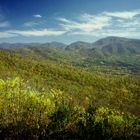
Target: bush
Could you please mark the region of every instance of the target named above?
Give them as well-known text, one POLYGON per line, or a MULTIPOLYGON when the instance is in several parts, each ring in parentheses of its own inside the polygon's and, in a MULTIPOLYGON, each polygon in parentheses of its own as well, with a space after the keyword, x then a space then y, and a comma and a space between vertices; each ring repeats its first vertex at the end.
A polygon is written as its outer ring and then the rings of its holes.
POLYGON ((33 89, 32 87, 28 86, 28 82, 24 82, 21 78, 15 78, 14 79, 0 80, 0 137, 3 139, 49 139, 90 139, 94 138, 99 139, 128 139, 139 138, 140 126, 140 119, 128 113, 119 112, 119 111, 105 107, 95 107, 90 103, 90 99, 86 100, 86 105, 84 106, 75 101, 72 95, 65 94, 59 90, 54 90, 44 91, 40 92, 33 89))

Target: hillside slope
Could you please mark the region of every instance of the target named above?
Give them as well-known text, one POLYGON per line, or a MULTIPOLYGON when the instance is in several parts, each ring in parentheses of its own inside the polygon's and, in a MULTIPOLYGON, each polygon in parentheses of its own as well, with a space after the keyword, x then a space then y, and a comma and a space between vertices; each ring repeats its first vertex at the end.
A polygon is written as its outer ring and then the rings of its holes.
POLYGON ((140 114, 139 110, 140 106, 140 95, 139 97, 140 89, 140 76, 126 73, 124 74, 103 73, 99 71, 93 72, 89 72, 79 68, 68 65, 61 64, 57 64, 47 58, 36 57, 36 52, 35 56, 21 53, 14 50, 4 48, 6 49, 0 49, 0 115, 1 113, 0 122, 0 137, 3 139, 66 139, 88 139, 100 139, 140 139, 139 130, 140 114))
POLYGON ((81 105, 81 100, 84 100, 86 96, 93 99, 94 105, 100 105, 100 104, 113 107, 120 109, 124 111, 129 111, 137 114, 139 104, 138 103, 140 87, 140 79, 138 75, 134 76, 128 75, 127 73, 124 75, 118 75, 108 74, 97 72, 91 73, 81 69, 66 65, 60 64, 55 64, 48 60, 34 59, 31 57, 25 57, 21 55, 12 52, 6 49, 0 49, 0 78, 4 79, 12 77, 20 77, 26 81, 28 81, 28 85, 40 91, 45 90, 52 90, 50 88, 59 89, 67 94, 70 94, 75 97, 81 105), (133 100, 135 101, 135 105, 133 104, 133 100), (120 105, 120 100, 122 101, 120 105), (111 95, 111 100, 110 98, 111 95), (117 96, 117 101, 116 99, 117 96))

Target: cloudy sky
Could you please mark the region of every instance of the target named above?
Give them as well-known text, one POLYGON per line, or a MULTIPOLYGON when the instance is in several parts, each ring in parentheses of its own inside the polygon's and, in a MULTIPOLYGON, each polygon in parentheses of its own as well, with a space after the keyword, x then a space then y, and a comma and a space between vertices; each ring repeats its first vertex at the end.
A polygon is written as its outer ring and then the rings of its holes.
POLYGON ((140 38, 140 0, 0 0, 0 42, 45 42, 56 41, 68 43, 76 41, 85 41, 92 42, 103 37, 112 36, 116 36, 132 38, 140 38))

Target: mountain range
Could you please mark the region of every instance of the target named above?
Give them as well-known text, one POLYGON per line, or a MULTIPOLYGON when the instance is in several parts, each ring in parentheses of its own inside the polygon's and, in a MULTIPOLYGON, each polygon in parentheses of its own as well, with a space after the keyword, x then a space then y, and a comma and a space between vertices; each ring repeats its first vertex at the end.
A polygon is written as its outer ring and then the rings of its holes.
POLYGON ((16 44, 4 43, 0 44, 0 48, 3 49, 9 50, 22 55, 24 56, 28 56, 39 59, 50 60, 61 63, 69 64, 86 68, 90 68, 94 66, 101 66, 116 67, 127 68, 133 71, 139 71, 140 67, 140 40, 136 39, 131 39, 119 37, 107 37, 102 39, 101 39, 93 43, 89 43, 80 41, 72 43, 68 45, 63 43, 56 42, 46 43, 14 43, 16 44))

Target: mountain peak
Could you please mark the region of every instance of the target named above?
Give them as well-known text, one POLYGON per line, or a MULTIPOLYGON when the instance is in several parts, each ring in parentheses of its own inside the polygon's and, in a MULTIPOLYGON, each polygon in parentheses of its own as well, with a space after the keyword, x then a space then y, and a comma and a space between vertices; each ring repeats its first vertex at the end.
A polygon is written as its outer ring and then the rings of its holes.
POLYGON ((109 36, 110 37, 103 38, 99 40, 92 44, 97 45, 108 45, 113 44, 111 45, 118 44, 123 44, 128 43, 126 44, 131 43, 129 44, 136 43, 140 43, 140 40, 136 39, 131 39, 123 37, 109 36))

